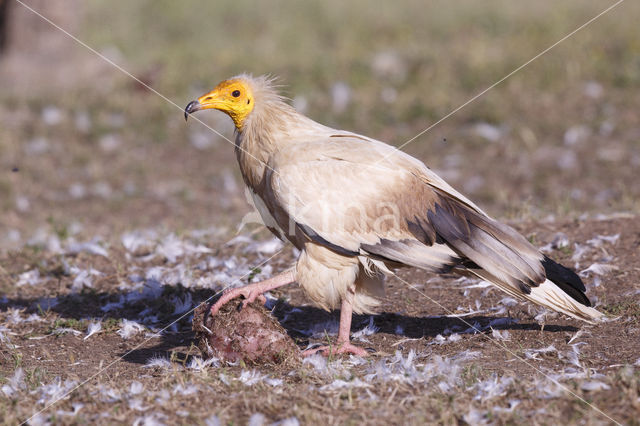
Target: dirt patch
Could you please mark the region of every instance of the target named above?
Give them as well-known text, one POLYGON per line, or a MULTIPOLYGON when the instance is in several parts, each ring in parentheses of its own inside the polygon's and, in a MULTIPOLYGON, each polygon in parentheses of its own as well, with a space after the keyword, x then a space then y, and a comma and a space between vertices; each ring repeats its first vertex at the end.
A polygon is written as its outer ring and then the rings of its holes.
MULTIPOLYGON (((288 250, 271 261, 253 251, 262 244, 260 239, 217 249, 215 260, 204 248, 170 259, 150 256, 166 245, 166 240, 147 241, 147 250, 137 252, 110 246, 108 258, 90 253, 64 254, 25 251, 1 258, 5 295, 0 301, 3 388, 5 421, 23 420, 67 391, 73 392, 42 415, 64 418, 81 406, 81 419, 123 421, 147 418, 171 423, 204 421, 212 418, 242 420, 259 414, 274 421, 294 417, 303 423, 329 417, 331 423, 358 421, 377 423, 400 422, 517 421, 569 422, 592 417, 608 421, 585 401, 621 422, 633 421, 639 395, 637 367, 640 357, 640 270, 637 266, 640 229, 638 218, 614 218, 603 220, 513 224, 556 260, 575 268, 585 279, 588 296, 611 320, 591 326, 526 304, 516 303, 482 282, 407 270, 389 281, 387 295, 378 315, 355 316, 351 334, 355 343, 375 350, 369 358, 337 357, 329 360, 315 356, 297 365, 263 366, 201 357, 197 336, 191 331, 190 310, 211 297, 219 287, 201 288, 211 274, 222 278, 225 271, 254 279, 287 267, 294 257, 288 250), (91 266, 105 274, 94 281, 95 289, 71 290, 81 271, 91 266), (219 262, 236 258, 239 253, 264 270, 219 262), (180 265, 190 265, 176 282, 169 284, 180 265), (551 248, 560 231, 569 243, 551 248), (29 273, 35 270, 41 275, 29 284, 29 273)), ((299 287, 278 291, 273 313, 279 320, 278 334, 284 329, 302 347, 335 339, 339 312, 329 313, 308 305, 299 287)), ((228 321, 221 325, 227 333, 244 328, 230 303, 228 321)), ((198 237, 177 238, 185 246, 197 247, 198 237)))
MULTIPOLYGON (((640 160, 639 135, 636 3, 625 2, 444 121, 438 120, 602 10, 598 3, 450 2, 436 9, 414 1, 368 9, 359 3, 330 0, 315 8, 301 2, 279 9, 267 3, 200 2, 196 8, 170 1, 150 15, 147 3, 95 1, 82 7, 63 7, 40 0, 29 3, 177 104, 172 106, 13 2, 8 9, 29 25, 15 26, 0 62, 4 85, 0 97, 0 359, 0 423, 14 424, 36 415, 30 423, 251 424, 270 422, 341 424, 594 424, 613 421, 637 425, 639 406, 639 185, 634 185, 640 160), (482 282, 406 269, 388 283, 387 295, 377 315, 354 317, 353 342, 374 351, 368 358, 310 357, 298 365, 257 366, 202 357, 192 326, 192 310, 222 289, 265 278, 291 266, 296 254, 250 224, 238 235, 237 224, 251 222, 233 152, 233 129, 226 115, 213 113, 199 116, 231 142, 196 123, 185 124, 181 109, 220 80, 242 71, 280 75, 284 94, 316 121, 399 145, 436 123, 406 149, 497 218, 508 220, 551 257, 577 270, 585 279, 588 297, 614 320, 592 326, 516 302, 482 282)), ((311 307, 298 287, 276 291, 273 314, 299 348, 335 340, 339 315, 311 307)))

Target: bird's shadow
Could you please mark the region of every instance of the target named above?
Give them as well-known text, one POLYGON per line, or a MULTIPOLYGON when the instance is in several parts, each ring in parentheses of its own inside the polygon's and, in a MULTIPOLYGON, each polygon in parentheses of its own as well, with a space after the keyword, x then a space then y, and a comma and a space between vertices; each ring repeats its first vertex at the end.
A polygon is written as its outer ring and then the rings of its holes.
MULTIPOLYGON (((490 333, 494 330, 521 330, 553 332, 577 332, 577 327, 562 325, 547 325, 543 328, 540 324, 532 322, 522 322, 510 317, 493 317, 481 315, 468 316, 463 318, 446 316, 429 316, 419 317, 387 312, 370 315, 353 315, 352 334, 368 327, 370 334, 381 333, 403 338, 418 339, 425 339, 425 343, 439 335, 447 335, 455 333, 471 334, 482 333, 490 333)), ((294 341, 303 349, 311 342, 322 341, 328 334, 334 339, 339 324, 340 310, 330 312, 311 306, 296 306, 278 300, 275 306, 271 305, 271 313, 294 341)), ((172 352, 172 343, 168 338, 154 347, 139 349, 125 355, 124 360, 136 363, 146 363, 150 357, 170 352, 185 364, 191 357, 200 353, 172 352)), ((184 337, 195 344, 193 332, 184 337)), ((240 309, 240 302, 228 302, 237 304, 240 309)))
MULTIPOLYGON (((122 320, 141 321, 141 314, 145 309, 169 311, 154 328, 164 328, 162 324, 176 322, 177 328, 164 330, 159 336, 160 340, 156 345, 136 348, 118 353, 125 361, 137 364, 146 364, 152 358, 157 357, 175 360, 183 363, 199 353, 195 346, 195 335, 191 328, 191 314, 169 314, 174 308, 161 296, 148 300, 141 300, 135 310, 129 305, 104 312, 105 301, 129 297, 129 292, 114 293, 88 292, 79 294, 70 294, 57 297, 53 305, 43 298, 0 299, 0 311, 26 308, 26 312, 42 313, 48 310, 56 313, 61 320, 122 320)), ((468 316, 463 318, 447 316, 410 316, 397 313, 384 312, 373 315, 353 315, 352 334, 368 327, 368 334, 381 333, 399 337, 425 340, 454 333, 481 333, 493 330, 525 330, 538 331, 543 330, 538 323, 522 322, 509 317, 492 317, 481 315, 468 316)), ((280 300, 269 305, 272 314, 291 337, 302 347, 313 341, 322 340, 322 336, 336 334, 340 311, 329 312, 312 306, 295 306, 280 300)), ((200 289, 196 290, 177 286, 163 286, 161 295, 178 295, 181 299, 190 301, 193 308, 210 297, 212 291, 200 289)), ((577 328, 564 325, 545 325, 544 332, 576 332, 577 328)))
MULTIPOLYGON (((574 332, 578 329, 572 326, 556 325, 547 325, 543 328, 539 323, 522 323, 517 319, 509 317, 476 315, 464 317, 437 315, 439 316, 412 316, 389 312, 383 312, 378 314, 364 315, 353 314, 352 334, 369 326, 369 333, 381 333, 415 339, 422 338, 429 339, 441 335, 446 335, 456 333, 472 333, 491 332, 491 330, 542 330, 552 332, 574 332)), ((341 311, 330 312, 311 306, 294 306, 280 302, 275 307, 272 312, 291 337, 298 339, 316 335, 323 331, 321 327, 327 327, 328 331, 336 331, 341 311)))

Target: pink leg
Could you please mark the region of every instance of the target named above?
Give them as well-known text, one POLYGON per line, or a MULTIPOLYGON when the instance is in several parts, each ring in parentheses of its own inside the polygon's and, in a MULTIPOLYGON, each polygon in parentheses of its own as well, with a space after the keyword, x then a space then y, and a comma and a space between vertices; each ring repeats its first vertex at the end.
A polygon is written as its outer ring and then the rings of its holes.
POLYGON ((257 299, 259 299, 262 303, 267 302, 262 293, 295 282, 295 275, 294 271, 287 271, 269 279, 234 289, 228 289, 224 291, 222 296, 218 300, 211 308, 211 315, 214 316, 223 305, 232 300, 241 296, 244 297, 243 308, 257 299))
POLYGON ((341 311, 338 338, 335 347, 329 346, 322 346, 304 351, 302 356, 308 356, 321 351, 325 356, 348 353, 364 357, 368 355, 368 352, 364 349, 350 343, 350 332, 352 317, 352 295, 349 297, 342 298, 341 311))

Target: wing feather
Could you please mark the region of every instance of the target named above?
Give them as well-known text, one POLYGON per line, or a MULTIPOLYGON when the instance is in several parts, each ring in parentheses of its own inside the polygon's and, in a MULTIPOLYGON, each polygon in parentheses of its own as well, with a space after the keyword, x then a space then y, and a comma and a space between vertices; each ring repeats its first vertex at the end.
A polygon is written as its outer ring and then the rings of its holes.
POLYGON ((272 164, 277 172, 271 175, 271 187, 277 203, 310 239, 344 255, 360 253, 434 271, 445 271, 464 262, 470 262, 482 268, 517 292, 529 294, 531 288, 545 281, 545 272, 541 263, 542 257, 538 250, 511 228, 492 219, 470 201, 456 191, 418 160, 383 143, 347 134, 333 135, 291 144, 276 155, 272 164))

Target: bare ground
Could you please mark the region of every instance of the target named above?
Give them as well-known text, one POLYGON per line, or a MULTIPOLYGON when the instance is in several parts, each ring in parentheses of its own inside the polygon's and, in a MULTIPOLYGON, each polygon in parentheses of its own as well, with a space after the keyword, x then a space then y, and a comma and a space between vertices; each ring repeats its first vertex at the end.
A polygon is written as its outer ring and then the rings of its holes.
MULTIPOLYGON (((482 283, 407 270, 389 282, 388 295, 377 316, 356 316, 353 328, 356 342, 376 351, 368 358, 309 359, 299 366, 204 363, 191 332, 190 315, 179 319, 200 301, 210 297, 219 284, 215 279, 245 273, 270 256, 258 250, 273 250, 271 239, 222 244, 209 234, 139 240, 146 248, 114 244, 103 248, 109 256, 88 253, 97 249, 87 245, 74 254, 71 249, 11 252, 1 260, 5 296, 0 301, 3 345, 0 372, 4 378, 2 411, 5 423, 24 420, 78 385, 82 386, 37 417, 67 423, 130 421, 153 418, 166 423, 201 423, 214 418, 243 422, 258 412, 271 421, 294 418, 303 423, 321 420, 334 424, 354 422, 383 423, 461 422, 608 423, 611 419, 629 424, 636 422, 639 404, 637 365, 640 361, 640 295, 638 257, 640 222, 634 217, 539 223, 517 223, 517 227, 541 247, 558 240, 557 232, 563 232, 570 245, 559 249, 549 248, 553 257, 584 272, 590 298, 612 320, 594 327, 512 301, 482 283), (96 271, 82 291, 72 290, 79 271, 96 271), (222 263, 240 254, 249 259, 244 266, 222 263), (90 322, 101 323, 100 331, 86 338, 90 322), (420 292, 408 287, 403 280, 416 286, 420 292), (39 278, 29 281, 36 270, 39 278)), ((298 287, 275 293, 275 314, 300 347, 335 337, 338 316, 307 305, 298 287)), ((277 271, 293 259, 288 250, 266 263, 277 271)))
MULTIPOLYGON (((325 1, 320 8, 293 1, 277 7, 246 2, 165 2, 161 9, 150 1, 74 3, 74 8, 36 0, 28 3, 179 104, 176 109, 13 2, 5 47, 0 56, 0 361, 0 424, 14 424, 30 418, 30 424, 260 424, 264 423, 473 424, 639 424, 640 188, 636 183, 640 157, 637 3, 627 2, 425 134, 406 148, 496 217, 510 222, 552 257, 583 274, 591 301, 612 320, 592 326, 515 302, 480 282, 405 270, 390 282, 378 315, 356 317, 352 331, 355 342, 373 350, 369 358, 311 358, 299 365, 252 365, 203 360, 191 330, 191 309, 223 288, 266 277, 291 265, 296 255, 253 224, 236 233, 248 211, 230 143, 197 123, 184 124, 180 108, 219 80, 242 71, 279 74, 294 104, 316 120, 400 145, 602 10, 601 2, 540 2, 525 5, 499 0, 484 2, 393 2, 378 11, 364 2, 325 1)), ((335 337, 338 315, 309 306, 300 289, 293 286, 273 294, 269 306, 299 348, 335 337)), ((200 118, 230 139, 233 135, 227 118, 213 113, 200 118)))

